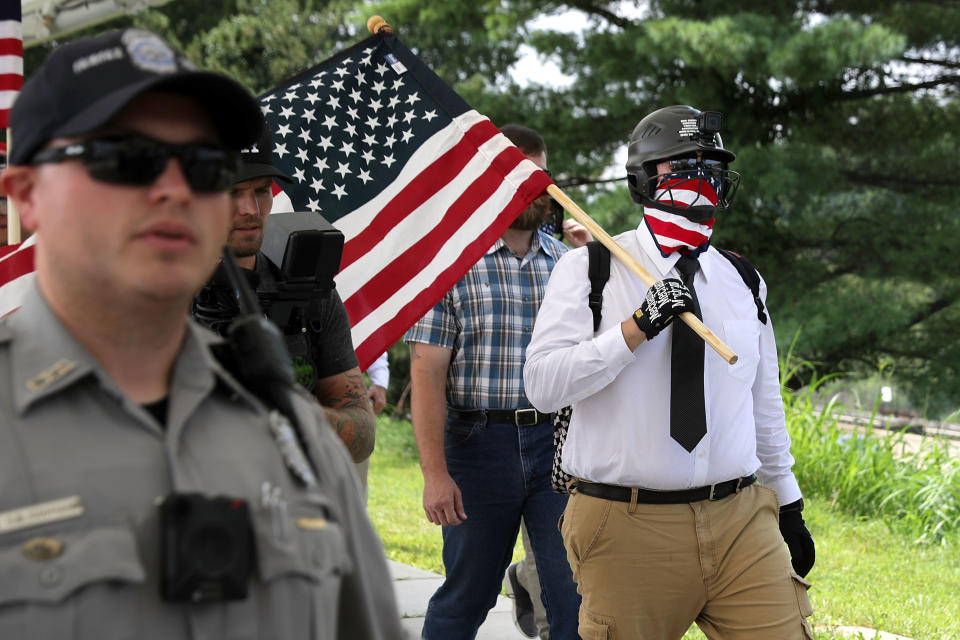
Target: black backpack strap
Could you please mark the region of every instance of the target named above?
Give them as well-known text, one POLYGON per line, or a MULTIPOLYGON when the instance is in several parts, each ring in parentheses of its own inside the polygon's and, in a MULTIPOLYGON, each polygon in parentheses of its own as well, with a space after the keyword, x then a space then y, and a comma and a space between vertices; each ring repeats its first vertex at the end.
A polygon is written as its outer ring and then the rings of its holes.
POLYGON ((760 297, 760 277, 758 272, 754 266, 744 257, 732 251, 722 249, 718 249, 721 255, 727 259, 737 270, 743 281, 750 290, 753 296, 757 309, 758 318, 762 324, 767 324, 767 317, 763 302, 760 297))
POLYGON ((602 312, 603 289, 610 276, 610 262, 611 258, 610 251, 596 239, 587 243, 589 264, 588 275, 591 285, 591 291, 587 302, 593 314, 593 322, 594 332, 598 331, 601 322, 602 312))

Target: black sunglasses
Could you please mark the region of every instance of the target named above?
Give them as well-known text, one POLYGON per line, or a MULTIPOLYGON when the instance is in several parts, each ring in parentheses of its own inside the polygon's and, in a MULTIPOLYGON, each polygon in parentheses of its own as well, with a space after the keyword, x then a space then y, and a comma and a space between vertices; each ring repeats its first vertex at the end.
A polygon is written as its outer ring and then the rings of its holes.
POLYGON ((705 158, 699 159, 695 157, 674 158, 667 160, 671 172, 697 171, 702 168, 707 171, 725 170, 728 168, 725 162, 718 160, 705 158))
POLYGON ((228 149, 200 144, 179 145, 166 143, 142 136, 128 135, 113 137, 92 139, 62 147, 43 149, 32 157, 29 164, 54 163, 70 160, 79 160, 85 165, 91 177, 100 181, 116 184, 141 186, 151 184, 165 169, 170 158, 177 158, 189 185, 195 192, 219 192, 229 190, 236 180, 240 167, 239 154, 228 149))

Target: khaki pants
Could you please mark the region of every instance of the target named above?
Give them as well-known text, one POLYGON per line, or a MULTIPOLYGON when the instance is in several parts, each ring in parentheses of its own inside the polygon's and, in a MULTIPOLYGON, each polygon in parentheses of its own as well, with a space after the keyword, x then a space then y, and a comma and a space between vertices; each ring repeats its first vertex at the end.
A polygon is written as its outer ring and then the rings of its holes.
POLYGON ((806 592, 810 585, 794 573, 778 525, 778 501, 774 491, 756 484, 720 501, 672 505, 632 504, 607 500, 576 493, 571 496, 560 524, 569 562, 583 600, 579 614, 579 632, 583 640, 679 640, 694 620, 710 640, 813 640, 807 617, 813 612, 806 592))

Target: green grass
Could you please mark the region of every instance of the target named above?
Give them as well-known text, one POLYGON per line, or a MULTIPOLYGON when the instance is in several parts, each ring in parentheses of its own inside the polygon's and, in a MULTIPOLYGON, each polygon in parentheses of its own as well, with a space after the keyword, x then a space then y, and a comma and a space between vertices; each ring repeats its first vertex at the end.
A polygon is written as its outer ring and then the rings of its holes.
MULTIPOLYGON (((891 531, 903 534, 921 544, 955 544, 960 534, 960 459, 950 458, 943 442, 930 438, 925 439, 922 447, 914 452, 904 452, 902 433, 889 433, 861 427, 851 434, 840 428, 838 417, 841 408, 828 400, 819 411, 815 411, 817 404, 830 397, 830 379, 816 379, 802 392, 783 394, 788 428, 793 441, 792 452, 796 460, 794 470, 805 496, 818 496, 854 516, 879 519, 888 525, 891 531)), ((785 379, 795 370, 786 365, 781 367, 786 372, 785 379)))
POLYGON ((382 415, 378 420, 375 452, 371 459, 369 475, 368 511, 391 559, 427 570, 442 573, 440 528, 432 524, 426 519, 422 506, 423 481, 411 425, 408 421, 393 421, 382 415))
MULTIPOLYGON (((951 462, 926 453, 904 460, 889 454, 896 438, 881 438, 869 433, 852 445, 839 443, 831 414, 816 416, 804 404, 807 400, 792 397, 788 399, 789 426, 794 442, 795 468, 805 493, 805 517, 817 543, 817 564, 808 577, 815 586, 810 593, 815 611, 812 619, 818 640, 849 638, 830 631, 831 626, 856 626, 878 629, 920 640, 955 640, 960 637, 960 551, 954 509, 960 478, 951 462)), ((408 421, 395 421, 380 418, 376 452, 371 460, 369 511, 390 558, 442 574, 440 529, 427 521, 422 510, 422 481, 411 427, 408 421)), ((701 640, 705 636, 693 628, 684 640, 701 640)))
MULTIPOLYGON (((817 544, 817 559, 815 567, 807 577, 813 585, 810 596, 814 609, 812 619, 818 640, 830 640, 849 637, 829 632, 831 627, 848 626, 878 629, 920 640, 955 640, 960 637, 960 607, 956 598, 960 590, 960 550, 955 546, 916 544, 909 536, 892 534, 883 521, 854 518, 824 501, 815 498, 807 500, 804 516, 817 544)), ((683 640, 700 640, 706 637, 697 630, 690 630, 683 640)))

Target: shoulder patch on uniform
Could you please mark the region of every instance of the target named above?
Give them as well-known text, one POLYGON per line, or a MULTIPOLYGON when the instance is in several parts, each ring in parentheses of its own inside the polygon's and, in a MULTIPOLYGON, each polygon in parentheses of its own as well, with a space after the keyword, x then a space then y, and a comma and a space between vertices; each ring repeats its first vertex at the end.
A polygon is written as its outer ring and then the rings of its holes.
POLYGON ((78 367, 78 363, 76 361, 61 359, 26 382, 26 386, 28 390, 34 393, 42 392, 63 378, 78 367))

